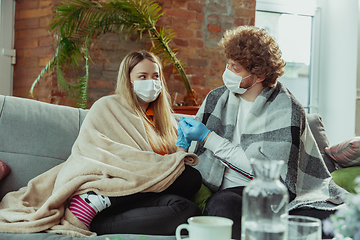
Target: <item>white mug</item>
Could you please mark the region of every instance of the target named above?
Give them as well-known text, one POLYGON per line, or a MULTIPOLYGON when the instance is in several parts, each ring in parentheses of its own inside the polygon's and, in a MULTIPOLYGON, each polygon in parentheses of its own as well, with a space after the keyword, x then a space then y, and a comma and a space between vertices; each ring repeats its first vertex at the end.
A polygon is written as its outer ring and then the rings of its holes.
POLYGON ((227 218, 214 216, 195 216, 197 217, 192 217, 188 219, 188 224, 182 224, 177 227, 176 232, 176 239, 181 240, 181 230, 186 229, 189 234, 189 240, 231 240, 231 237, 233 221, 227 218))

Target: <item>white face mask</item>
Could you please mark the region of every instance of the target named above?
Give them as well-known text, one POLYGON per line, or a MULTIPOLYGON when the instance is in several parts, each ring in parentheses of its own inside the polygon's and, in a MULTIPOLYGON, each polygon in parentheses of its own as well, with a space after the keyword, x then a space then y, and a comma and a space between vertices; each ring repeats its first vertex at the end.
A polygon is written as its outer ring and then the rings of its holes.
POLYGON ((250 87, 246 89, 244 88, 240 88, 241 81, 251 76, 251 74, 243 78, 244 77, 239 76, 231 71, 226 67, 226 68, 223 74, 223 79, 224 83, 228 89, 232 92, 236 93, 241 94, 245 93, 246 91, 256 84, 256 82, 250 87))
POLYGON ((157 98, 160 93, 162 88, 160 80, 135 80, 134 83, 134 91, 137 96, 144 102, 151 102, 157 99, 157 98))

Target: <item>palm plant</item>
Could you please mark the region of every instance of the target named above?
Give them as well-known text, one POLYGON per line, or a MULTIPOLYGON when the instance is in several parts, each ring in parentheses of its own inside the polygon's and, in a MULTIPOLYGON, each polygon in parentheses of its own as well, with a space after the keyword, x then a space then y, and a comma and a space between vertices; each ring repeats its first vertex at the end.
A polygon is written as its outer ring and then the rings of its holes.
POLYGON ((52 26, 50 28, 57 40, 57 46, 55 55, 41 72, 33 84, 30 90, 31 96, 35 86, 46 73, 51 70, 56 69, 58 83, 60 88, 68 92, 74 91, 79 93, 80 107, 86 107, 88 84, 88 65, 91 60, 88 48, 90 41, 105 33, 112 32, 118 33, 122 36, 127 36, 134 33, 138 34, 139 38, 142 38, 144 33, 148 33, 148 36, 152 42, 152 46, 151 51, 160 56, 165 64, 169 62, 173 63, 181 78, 187 91, 187 95, 184 102, 188 105, 197 105, 197 100, 183 66, 176 56, 176 49, 170 49, 169 44, 176 34, 171 29, 157 28, 156 23, 162 15, 161 8, 158 4, 150 0, 117 0, 102 2, 93 2, 86 0, 67 0, 57 7, 54 17, 52 26), (80 63, 85 60, 86 75, 80 78, 78 83, 70 83, 66 81, 63 72, 63 67, 71 67, 78 68, 80 63))

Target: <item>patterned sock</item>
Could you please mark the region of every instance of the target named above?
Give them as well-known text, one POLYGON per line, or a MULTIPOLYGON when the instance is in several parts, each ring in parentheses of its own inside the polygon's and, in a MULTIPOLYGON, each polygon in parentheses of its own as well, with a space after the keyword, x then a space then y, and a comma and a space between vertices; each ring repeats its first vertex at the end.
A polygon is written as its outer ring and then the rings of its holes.
POLYGON ((71 199, 70 204, 69 210, 82 222, 89 228, 91 222, 97 213, 112 205, 111 204, 110 200, 107 196, 100 195, 92 191, 87 193, 75 196, 71 199))

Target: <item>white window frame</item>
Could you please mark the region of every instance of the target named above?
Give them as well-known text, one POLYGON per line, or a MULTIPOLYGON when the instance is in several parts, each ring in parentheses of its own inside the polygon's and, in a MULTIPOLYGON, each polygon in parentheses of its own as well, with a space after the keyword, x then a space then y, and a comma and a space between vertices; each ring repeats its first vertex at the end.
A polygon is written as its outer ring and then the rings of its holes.
POLYGON ((313 17, 312 28, 312 36, 310 68, 310 79, 311 79, 309 88, 310 88, 310 97, 309 106, 303 106, 308 108, 309 113, 319 113, 319 85, 320 73, 319 69, 320 49, 320 43, 321 9, 314 4, 315 0, 258 0, 256 4, 256 10, 263 11, 289 14, 309 16, 313 17), (310 3, 304 3, 304 1, 308 2, 310 3))
POLYGON ((0 62, 0 95, 13 95, 13 66, 16 62, 16 53, 14 47, 14 26, 15 4, 15 0, 0 0, 0 62))

